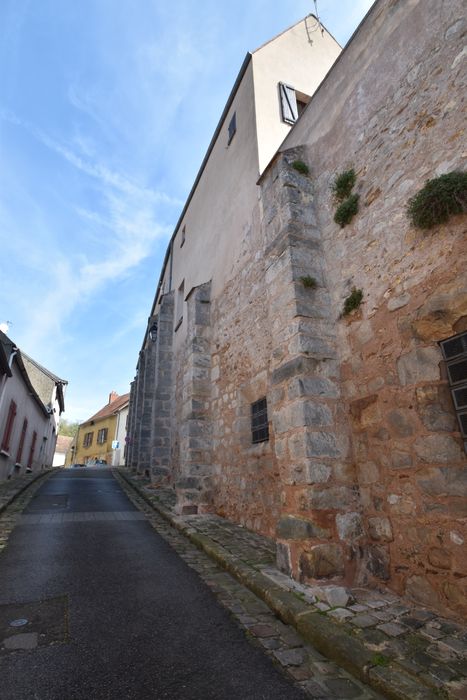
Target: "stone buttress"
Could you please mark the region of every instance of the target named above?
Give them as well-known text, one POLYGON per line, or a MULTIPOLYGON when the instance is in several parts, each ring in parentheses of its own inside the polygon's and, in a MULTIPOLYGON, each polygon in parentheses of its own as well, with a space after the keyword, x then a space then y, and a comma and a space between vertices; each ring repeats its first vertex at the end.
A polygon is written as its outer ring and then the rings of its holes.
POLYGON ((281 514, 277 527, 277 562, 281 569, 304 581, 316 581, 331 578, 350 584, 355 578, 357 566, 362 556, 364 535, 357 488, 351 454, 348 422, 340 398, 339 367, 334 317, 327 287, 320 231, 314 218, 312 178, 297 171, 291 164, 302 157, 300 149, 294 149, 279 156, 262 181, 263 221, 267 265, 266 282, 270 308, 273 343, 268 400, 274 435, 274 448, 280 472, 281 514))

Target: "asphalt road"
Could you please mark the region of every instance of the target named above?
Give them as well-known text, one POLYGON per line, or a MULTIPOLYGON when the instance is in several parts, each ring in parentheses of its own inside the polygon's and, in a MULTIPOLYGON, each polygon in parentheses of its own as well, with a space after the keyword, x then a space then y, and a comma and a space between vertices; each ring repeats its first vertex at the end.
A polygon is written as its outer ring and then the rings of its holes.
POLYGON ((135 509, 111 474, 105 469, 61 471, 44 484, 29 505, 0 559, 0 700, 116 700, 131 699, 210 700, 302 700, 305 696, 276 669, 268 657, 258 648, 250 644, 208 588, 135 509))

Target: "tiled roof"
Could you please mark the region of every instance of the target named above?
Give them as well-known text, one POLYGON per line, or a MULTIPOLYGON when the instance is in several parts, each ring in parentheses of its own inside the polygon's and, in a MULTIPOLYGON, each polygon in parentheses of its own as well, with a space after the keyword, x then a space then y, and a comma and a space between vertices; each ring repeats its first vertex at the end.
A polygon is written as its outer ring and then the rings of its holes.
POLYGON ((69 447, 73 440, 73 437, 69 436, 58 435, 57 438, 56 446, 55 451, 58 452, 62 453, 66 453, 69 447))
POLYGON ((106 405, 82 424, 86 424, 92 421, 100 420, 108 417, 112 415, 122 408, 129 400, 130 394, 128 393, 118 397, 118 398, 112 402, 106 405))

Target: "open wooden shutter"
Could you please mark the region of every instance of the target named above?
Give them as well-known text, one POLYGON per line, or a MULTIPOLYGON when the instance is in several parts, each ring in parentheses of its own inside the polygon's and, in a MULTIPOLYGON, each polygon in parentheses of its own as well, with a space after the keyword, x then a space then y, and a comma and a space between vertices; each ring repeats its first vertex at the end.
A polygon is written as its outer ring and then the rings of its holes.
POLYGON ((279 83, 282 120, 287 123, 294 124, 298 117, 298 110, 295 89, 283 83, 279 83))

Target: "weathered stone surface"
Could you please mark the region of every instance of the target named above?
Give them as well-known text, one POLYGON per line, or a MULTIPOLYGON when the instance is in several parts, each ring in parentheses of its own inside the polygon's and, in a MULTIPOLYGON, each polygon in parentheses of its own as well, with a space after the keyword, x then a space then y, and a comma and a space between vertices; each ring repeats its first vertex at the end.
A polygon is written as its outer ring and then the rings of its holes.
POLYGON ((450 496, 467 497, 467 471, 465 468, 443 467, 431 467, 417 473, 417 480, 423 492, 432 496, 450 496))
POLYGON ((390 570, 389 566, 390 562, 389 553, 387 547, 380 545, 370 545, 368 548, 368 558, 367 567, 371 574, 377 578, 386 581, 390 578, 390 570))
POLYGON ((463 456, 461 447, 458 440, 450 436, 439 434, 420 437, 414 444, 414 448, 417 455, 422 461, 430 463, 448 463, 452 461, 457 462, 463 461, 463 456))
POLYGON ((428 559, 431 565, 437 568, 446 569, 451 569, 452 557, 449 551, 446 550, 439 547, 434 547, 428 551, 428 559))
POLYGON ((351 591, 341 586, 323 586, 321 589, 321 595, 320 599, 326 601, 330 607, 340 607, 344 608, 353 601, 353 597, 351 591))
POLYGON ((290 546, 286 543, 278 542, 276 545, 276 563, 279 570, 289 575, 292 573, 290 546))
POLYGON ((424 348, 418 348, 406 354, 401 356, 397 362, 397 369, 400 382, 403 386, 436 380, 440 378, 439 364, 442 358, 439 349, 435 347, 428 347, 424 348))
POLYGON ((418 575, 414 575, 408 579, 406 586, 406 593, 414 599, 418 603, 428 607, 428 608, 432 607, 436 608, 438 601, 438 596, 436 592, 425 577, 418 575))
POLYGON ((340 510, 355 506, 358 502, 357 493, 353 488, 344 486, 331 486, 327 488, 319 487, 313 487, 307 490, 306 495, 306 500, 309 508, 319 510, 340 510))
POLYGON ((336 517, 336 523, 339 539, 350 542, 354 542, 362 538, 364 534, 362 519, 360 513, 354 512, 348 512, 350 513, 338 514, 336 517))
POLYGON ((412 435, 414 430, 413 431, 412 421, 409 412, 400 410, 393 410, 388 413, 388 420, 391 427, 394 433, 398 437, 406 437, 412 435))
POLYGON ((393 536, 391 524, 389 519, 385 517, 370 517, 368 520, 368 528, 369 534, 371 538, 378 541, 389 542, 393 540, 393 536))
POLYGON ((313 579, 319 579, 343 575, 344 571, 344 562, 342 548, 336 544, 324 544, 314 546, 308 551, 302 553, 300 557, 300 570, 302 580, 313 579))
POLYGON ((306 519, 290 515, 282 516, 277 525, 276 533, 277 537, 288 540, 302 540, 310 538, 329 538, 330 534, 329 530, 323 528, 311 521, 306 519))

